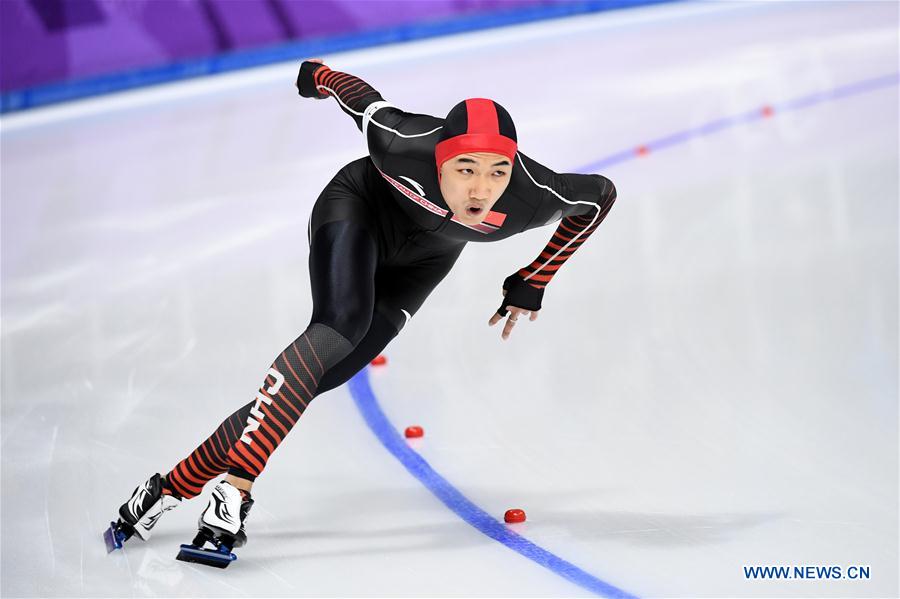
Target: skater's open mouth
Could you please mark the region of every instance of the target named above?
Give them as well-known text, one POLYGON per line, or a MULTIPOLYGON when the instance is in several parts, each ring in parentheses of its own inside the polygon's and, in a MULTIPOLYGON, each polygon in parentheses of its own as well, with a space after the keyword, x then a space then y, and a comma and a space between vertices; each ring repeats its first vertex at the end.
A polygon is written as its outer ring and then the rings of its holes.
POLYGON ((476 206, 468 206, 466 210, 467 214, 474 216, 481 214, 483 211, 482 207, 476 206))

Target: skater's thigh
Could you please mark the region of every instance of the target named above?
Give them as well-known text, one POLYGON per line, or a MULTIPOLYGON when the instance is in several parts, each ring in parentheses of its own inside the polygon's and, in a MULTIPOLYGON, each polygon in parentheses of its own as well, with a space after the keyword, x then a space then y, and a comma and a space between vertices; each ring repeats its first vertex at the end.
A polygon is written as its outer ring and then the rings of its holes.
POLYGON ((370 326, 375 300, 375 275, 378 261, 377 231, 366 201, 341 184, 333 181, 316 203, 311 220, 309 270, 313 303, 312 321, 330 326, 356 346, 370 326))
POLYGON ((316 201, 310 216, 308 230, 308 241, 311 246, 314 235, 322 225, 335 221, 352 221, 369 230, 375 235, 377 221, 372 208, 372 199, 368 196, 372 193, 365 185, 366 165, 367 158, 354 161, 342 168, 323 189, 316 201))

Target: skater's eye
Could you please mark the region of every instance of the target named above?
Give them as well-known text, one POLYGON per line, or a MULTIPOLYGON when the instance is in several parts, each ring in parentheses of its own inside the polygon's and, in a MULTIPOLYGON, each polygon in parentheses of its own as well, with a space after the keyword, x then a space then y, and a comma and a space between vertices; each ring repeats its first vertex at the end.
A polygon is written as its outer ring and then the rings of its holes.
POLYGON ((494 172, 494 174, 500 177, 502 177, 506 175, 507 173, 501 170, 499 170, 494 172))
POLYGON ((471 169, 468 168, 464 168, 459 171, 460 172, 465 174, 469 174, 475 172, 471 169))

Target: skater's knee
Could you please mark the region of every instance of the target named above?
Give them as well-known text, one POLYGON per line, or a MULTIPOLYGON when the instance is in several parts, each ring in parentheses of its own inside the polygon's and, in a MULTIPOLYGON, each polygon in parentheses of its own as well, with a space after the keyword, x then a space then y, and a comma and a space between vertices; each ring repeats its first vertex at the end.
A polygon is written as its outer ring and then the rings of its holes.
POLYGON ((321 363, 326 371, 342 360, 353 351, 358 341, 354 342, 330 325, 319 321, 312 321, 300 338, 305 338, 304 343, 296 344, 304 351, 312 352, 311 358, 321 363))
POLYGON ((348 341, 354 348, 358 345, 370 327, 372 319, 372 310, 371 306, 366 307, 361 304, 337 307, 329 307, 318 311, 313 316, 310 324, 317 323, 324 325, 334 330, 348 341))
POLYGON ((397 336, 402 324, 397 324, 395 320, 386 315, 383 311, 376 309, 370 329, 367 333, 365 339, 347 356, 323 375, 318 387, 319 394, 340 386, 347 381, 381 352, 393 338, 397 336))

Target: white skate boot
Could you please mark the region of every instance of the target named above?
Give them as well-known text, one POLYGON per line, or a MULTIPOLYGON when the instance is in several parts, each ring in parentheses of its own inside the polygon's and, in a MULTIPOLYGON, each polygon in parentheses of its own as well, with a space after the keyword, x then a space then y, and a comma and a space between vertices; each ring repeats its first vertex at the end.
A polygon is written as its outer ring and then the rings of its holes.
POLYGON ((150 538, 152 529, 156 524, 163 513, 176 507, 181 503, 181 498, 176 496, 165 480, 160 474, 156 473, 134 490, 131 498, 120 507, 118 521, 111 523, 104 536, 108 552, 122 547, 124 542, 136 534, 140 538, 145 541, 150 538))
POLYGON ((253 502, 249 492, 240 490, 224 480, 216 484, 208 505, 201 515, 198 522, 199 532, 191 544, 182 544, 176 559, 224 568, 238 558, 230 551, 234 548, 243 546, 247 540, 244 524, 253 502), (213 545, 214 549, 204 548, 206 543, 213 545))

